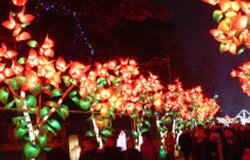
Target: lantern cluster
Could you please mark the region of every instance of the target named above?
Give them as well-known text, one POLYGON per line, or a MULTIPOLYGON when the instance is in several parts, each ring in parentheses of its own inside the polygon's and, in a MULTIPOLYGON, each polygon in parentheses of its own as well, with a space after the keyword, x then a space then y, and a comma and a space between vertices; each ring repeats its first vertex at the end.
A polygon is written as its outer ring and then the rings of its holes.
POLYGON ((211 35, 219 42, 220 42, 220 51, 223 52, 229 51, 232 54, 242 54, 245 49, 246 48, 250 48, 250 43, 249 22, 248 24, 249 19, 250 9, 249 11, 250 2, 245 0, 232 0, 234 1, 228 0, 202 0, 212 5, 219 5, 219 9, 214 10, 213 13, 213 19, 217 21, 219 26, 215 29, 210 30, 211 35))
POLYGON ((250 95, 250 62, 246 62, 246 63, 239 67, 239 70, 234 70, 231 72, 231 76, 233 77, 237 77, 239 78, 242 85, 241 87, 242 87, 243 92, 245 92, 249 97, 250 95))
POLYGON ((102 137, 111 136, 113 131, 112 122, 116 116, 128 116, 132 118, 134 123, 134 128, 132 131, 136 137, 149 129, 151 123, 146 119, 155 115, 158 122, 163 121, 165 122, 168 117, 178 120, 179 125, 183 125, 182 122, 196 120, 194 121, 203 122, 209 119, 213 118, 219 107, 213 99, 208 99, 203 96, 201 87, 185 90, 182 88, 182 84, 178 81, 165 87, 162 85, 157 76, 150 73, 146 76, 140 74, 138 65, 136 61, 128 58, 126 59, 112 60, 105 63, 96 63, 92 65, 85 65, 81 62, 75 61, 66 62, 62 57, 54 58, 55 54, 53 49, 54 45, 54 41, 47 36, 42 44, 33 39, 28 32, 23 30, 35 17, 30 14, 25 14, 25 4, 28 0, 12 0, 14 5, 22 8, 19 13, 14 13, 10 10, 9 19, 1 25, 13 32, 13 38, 15 42, 26 41, 29 47, 27 57, 20 57, 18 52, 3 43, 0 49, 0 104, 7 109, 14 108, 24 114, 12 118, 15 125, 15 137, 26 141, 24 149, 26 157, 30 159, 36 158, 42 150, 49 150, 49 133, 56 135, 56 131, 61 131, 61 126, 60 121, 51 116, 56 113, 64 120, 69 114, 69 108, 64 101, 67 97, 76 105, 85 112, 89 113, 95 130, 85 133, 90 136, 96 136, 98 142, 102 143, 102 137))
POLYGON ((181 82, 177 81, 173 84, 168 85, 168 90, 165 94, 165 104, 164 108, 165 108, 169 111, 171 111, 177 113, 177 117, 187 121, 191 121, 192 119, 196 119, 197 122, 204 122, 208 120, 213 118, 219 109, 220 108, 219 106, 214 99, 210 99, 203 96, 202 90, 200 86, 191 89, 183 90, 181 82))

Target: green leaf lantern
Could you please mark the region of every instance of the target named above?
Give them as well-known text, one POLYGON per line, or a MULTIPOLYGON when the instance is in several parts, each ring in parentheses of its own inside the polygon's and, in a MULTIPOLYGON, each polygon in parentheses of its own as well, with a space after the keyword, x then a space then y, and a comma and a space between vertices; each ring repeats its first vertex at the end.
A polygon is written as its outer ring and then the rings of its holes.
POLYGON ((237 51, 237 55, 238 55, 242 54, 245 50, 245 48, 242 48, 237 51))
POLYGON ((79 93, 75 90, 71 91, 69 94, 69 98, 71 98, 77 95, 79 93))
POLYGON ((57 112, 59 116, 63 119, 66 119, 68 117, 69 113, 69 109, 67 105, 63 104, 60 106, 61 107, 57 109, 57 112))
POLYGON ((150 131, 146 128, 143 128, 141 131, 141 133, 144 133, 150 131))
POLYGON ((4 108, 12 108, 15 101, 14 100, 10 102, 5 105, 4 108))
POLYGON ((147 110, 146 109, 145 114, 147 117, 151 117, 152 115, 152 111, 151 110, 147 110))
POLYGON ((29 41, 28 42, 28 46, 30 46, 32 48, 36 48, 38 46, 38 42, 35 40, 31 40, 29 41))
POLYGON ((80 101, 78 97, 75 96, 70 99, 74 102, 75 102, 75 104, 79 105, 79 101, 80 101))
POLYGON ((151 123, 147 120, 144 121, 144 122, 147 127, 150 128, 151 127, 151 123))
POLYGON ((31 143, 31 142, 27 143, 26 142, 24 150, 26 158, 29 159, 35 158, 39 155, 41 151, 41 147, 40 146, 36 146, 32 144, 31 143))
POLYGON ((56 133, 54 129, 50 126, 46 124, 45 123, 42 127, 44 130, 52 132, 55 136, 56 134, 56 133))
POLYGON ((39 144, 40 142, 41 147, 45 147, 47 143, 48 138, 46 134, 42 134, 44 135, 39 135, 38 138, 39 144))
POLYGON ((221 53, 224 52, 225 46, 225 44, 221 43, 219 47, 219 50, 221 53))
POLYGON ((42 119, 46 114, 47 116, 47 114, 49 111, 50 110, 48 106, 45 106, 41 109, 40 114, 40 119, 42 119))
POLYGON ((184 126, 185 125, 181 124, 178 126, 178 130, 181 130, 179 131, 183 130, 184 126))
POLYGON ((29 107, 36 107, 37 105, 37 101, 36 97, 32 95, 28 95, 26 99, 26 105, 29 107))
POLYGON ((217 21, 218 22, 220 22, 222 20, 223 16, 221 11, 219 10, 215 10, 212 15, 213 19, 217 21))
POLYGON ((95 136, 95 132, 92 130, 90 130, 88 131, 84 134, 86 137, 94 137, 95 136))
POLYGON ((24 65, 26 61, 27 60, 23 57, 22 57, 18 59, 18 64, 20 65, 24 65))
POLYGON ((9 85, 15 90, 19 89, 18 88, 18 86, 16 78, 8 78, 10 79, 5 79, 5 81, 4 82, 9 85))
POLYGON ((51 126, 58 131, 62 130, 61 129, 61 126, 59 122, 59 121, 56 120, 56 119, 52 119, 47 121, 50 126, 51 126))
POLYGON ((89 110, 90 106, 90 101, 82 99, 79 101, 79 103, 80 107, 84 110, 89 110))
POLYGON ((63 76, 63 80, 65 85, 67 86, 65 87, 69 87, 71 84, 69 76, 63 76))
POLYGON ((101 134, 107 137, 107 136, 111 136, 112 134, 112 132, 106 129, 103 129, 101 132, 101 134))
POLYGON ((22 27, 24 28, 28 26, 29 25, 31 24, 29 23, 22 23, 21 26, 22 27))
POLYGON ((28 128, 24 127, 18 127, 14 130, 14 134, 16 138, 21 139, 22 137, 28 133, 28 128))
POLYGON ((26 122, 24 117, 22 116, 17 116, 13 118, 12 117, 12 122, 18 127, 23 127, 27 125, 29 123, 26 122))
POLYGON ((132 136, 135 138, 139 136, 138 132, 133 129, 131 132, 132 136))
POLYGON ((57 97, 62 96, 62 92, 56 89, 53 89, 52 91, 52 95, 53 97, 57 97))
POLYGON ((161 159, 165 159, 166 157, 166 150, 163 148, 161 148, 159 152, 159 158, 161 159))
POLYGON ((5 88, 3 86, 0 90, 0 102, 4 104, 6 104, 8 100, 9 95, 9 91, 5 88))
POLYGON ((54 149, 51 147, 47 147, 42 149, 47 152, 48 152, 54 149))
POLYGON ((115 80, 113 81, 113 85, 118 85, 121 81, 122 79, 119 77, 115 78, 115 80))
POLYGON ((135 113, 134 113, 129 116, 133 119, 137 118, 137 114, 135 113))

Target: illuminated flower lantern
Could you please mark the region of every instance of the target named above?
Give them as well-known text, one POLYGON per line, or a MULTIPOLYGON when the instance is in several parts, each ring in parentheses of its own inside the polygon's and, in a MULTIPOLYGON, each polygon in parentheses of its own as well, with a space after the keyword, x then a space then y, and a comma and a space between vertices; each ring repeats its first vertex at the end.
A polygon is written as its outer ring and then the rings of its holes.
POLYGON ((75 79, 79 87, 75 92, 75 90, 70 93, 70 98, 78 105, 84 110, 91 113, 91 118, 94 128, 94 132, 90 130, 85 134, 91 137, 95 135, 97 140, 99 143, 99 148, 103 148, 103 143, 102 138, 112 135, 112 119, 114 119, 117 114, 122 114, 126 113, 131 114, 133 111, 133 103, 125 103, 125 97, 129 97, 132 92, 129 80, 131 76, 139 74, 134 60, 126 60, 120 59, 118 62, 114 60, 103 64, 99 63, 95 63, 94 67, 77 67, 82 69, 78 71, 70 72, 71 77, 75 79), (78 76, 73 74, 77 72, 78 76), (124 90, 127 93, 123 93, 124 90))
POLYGON ((221 43, 220 46, 220 51, 223 52, 228 51, 233 54, 242 54, 245 49, 246 48, 250 48, 250 38, 248 21, 250 13, 249 6, 250 6, 250 2, 249 2, 245 0, 233 0, 235 1, 227 0, 202 0, 212 5, 219 5, 220 9, 215 10, 213 13, 213 17, 218 23, 218 27, 215 29, 210 30, 210 32, 215 39, 219 42, 221 43), (240 47, 240 49, 237 48, 240 47))
MULTIPOLYGON (((250 19, 250 2, 247 0, 232 0, 234 1, 228 0, 202 0, 212 5, 219 5, 220 9, 215 10, 213 13, 213 17, 218 23, 217 29, 212 29, 210 32, 216 40, 220 42, 220 51, 223 52, 228 51, 233 54, 239 54, 243 53, 246 48, 250 48, 249 17, 250 19), (237 49, 240 47, 242 49, 237 49)), ((249 77, 247 77, 248 72, 247 69, 250 62, 246 62, 243 66, 240 67, 241 71, 237 71, 233 70, 231 76, 235 77, 239 77, 242 84, 243 91, 249 95, 249 77)))
POLYGON ((219 109, 219 107, 214 99, 208 99, 203 96, 201 87, 199 86, 191 89, 185 90, 182 88, 182 84, 180 81, 176 80, 174 84, 169 84, 166 91, 164 92, 163 96, 159 96, 162 102, 161 103, 162 109, 155 114, 156 120, 156 124, 161 137, 161 148, 164 149, 165 147, 165 138, 168 132, 172 132, 174 136, 178 136, 180 132, 186 125, 191 127, 199 123, 207 122, 208 120, 212 120, 219 109))
POLYGON ((13 0, 13 4, 22 8, 19 13, 14 14, 10 11, 9 20, 2 23, 4 27, 12 31, 15 42, 18 42, 30 40, 27 43, 30 48, 27 58, 18 56, 18 52, 14 50, 2 43, 0 50, 0 80, 1 84, 0 93, 0 102, 6 109, 11 108, 15 108, 24 114, 13 118, 13 122, 16 126, 15 131, 15 137, 24 140, 26 143, 24 147, 25 155, 27 159, 34 159, 39 156, 41 150, 48 150, 50 149, 47 143, 48 139, 48 133, 50 132, 56 135, 56 131, 61 131, 61 126, 59 121, 53 118, 51 118, 52 114, 56 112, 61 118, 65 119, 69 113, 69 108, 62 102, 75 85, 74 81, 71 79, 67 79, 67 75, 66 71, 71 64, 67 65, 64 59, 60 57, 57 59, 52 59, 54 56, 53 46, 54 48, 54 42, 47 36, 44 41, 40 46, 37 41, 32 39, 31 35, 27 31, 23 31, 24 27, 30 24, 34 18, 33 15, 25 13, 25 3, 28 1, 22 0, 13 0), (34 114, 36 116, 30 116, 30 114, 34 114))
POLYGON ((163 88, 163 87, 158 79, 158 77, 150 73, 149 72, 149 76, 146 78, 142 75, 135 77, 128 81, 131 91, 127 93, 126 89, 122 90, 123 97, 125 101, 129 105, 125 108, 131 110, 128 113, 133 120, 134 124, 134 129, 132 130, 132 134, 134 137, 136 141, 136 147, 139 151, 142 143, 142 133, 149 131, 151 125, 149 120, 146 119, 152 117, 152 113, 155 111, 161 110, 161 105, 159 101, 157 100, 161 99, 158 96, 158 99, 154 97, 154 95, 160 92, 163 88), (133 109, 130 109, 132 105, 133 109))
POLYGON ((250 95, 250 62, 247 62, 238 68, 241 70, 234 70, 231 72, 231 76, 233 77, 237 77, 239 78, 242 85, 241 87, 242 87, 243 92, 245 92, 249 97, 250 95))

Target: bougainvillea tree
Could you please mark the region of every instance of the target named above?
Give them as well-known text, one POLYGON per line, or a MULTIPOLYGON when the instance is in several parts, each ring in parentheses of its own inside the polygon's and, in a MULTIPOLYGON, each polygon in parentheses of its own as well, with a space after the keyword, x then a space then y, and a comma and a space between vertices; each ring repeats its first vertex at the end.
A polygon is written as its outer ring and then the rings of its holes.
MULTIPOLYGON (((227 51, 234 55, 238 55, 243 53, 246 48, 249 49, 250 47, 250 35, 249 31, 250 27, 249 24, 250 6, 250 2, 246 0, 203 0, 203 1, 208 3, 212 5, 219 5, 219 9, 214 10, 213 14, 213 18, 218 22, 218 26, 216 29, 212 29, 210 32, 215 39, 220 43, 220 51, 225 52, 227 51)), ((242 84, 242 88, 245 93, 249 96, 249 89, 250 77, 248 76, 249 72, 249 62, 247 62, 240 67, 239 67, 241 71, 237 71, 233 70, 231 76, 235 77, 239 77, 240 81, 242 84)))

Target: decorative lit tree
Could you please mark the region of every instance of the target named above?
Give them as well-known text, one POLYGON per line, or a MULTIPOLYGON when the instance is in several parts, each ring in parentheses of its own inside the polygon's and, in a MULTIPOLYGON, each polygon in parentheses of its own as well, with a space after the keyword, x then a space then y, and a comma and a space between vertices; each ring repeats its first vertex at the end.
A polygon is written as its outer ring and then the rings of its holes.
POLYGON ((13 4, 18 8, 16 13, 10 10, 9 19, 1 24, 6 28, 12 31, 14 42, 14 49, 3 43, 0 49, 0 103, 6 109, 15 108, 23 114, 22 116, 17 116, 13 118, 13 122, 16 126, 15 131, 15 136, 26 141, 24 149, 27 159, 34 159, 39 156, 42 149, 47 150, 49 149, 47 144, 49 131, 56 136, 56 131, 60 131, 61 127, 60 122, 51 116, 56 112, 61 118, 65 119, 69 114, 69 107, 62 102, 68 97, 85 111, 90 113, 94 131, 89 131, 85 134, 95 136, 99 144, 99 148, 103 148, 103 140, 106 136, 110 136, 113 132, 112 121, 117 115, 128 115, 133 119, 134 125, 132 132, 137 140, 138 149, 140 149, 141 139, 141 135, 150 128, 150 123, 146 118, 154 114, 156 118, 156 123, 160 131, 162 139, 166 130, 161 127, 175 119, 174 126, 174 131, 177 125, 180 130, 186 122, 195 118, 199 121, 204 121, 214 116, 218 108, 215 101, 206 99, 202 96, 200 87, 191 90, 183 91, 181 83, 177 81, 177 85, 168 85, 168 93, 162 94, 164 88, 156 76, 150 73, 147 79, 139 73, 138 66, 135 60, 127 59, 120 59, 119 62, 115 61, 110 61, 106 63, 97 63, 93 66, 88 66, 76 61, 72 61, 68 64, 61 56, 54 60, 54 42, 47 36, 41 46, 37 41, 33 39, 29 32, 25 31, 25 27, 30 24, 35 17, 30 14, 26 14, 25 9, 26 0, 12 0, 13 4), (29 51, 27 58, 20 56, 16 48, 17 44, 27 41, 29 51))
MULTIPOLYGON (((250 48, 250 42, 249 23, 250 8, 249 10, 250 2, 247 0, 232 0, 234 1, 228 0, 202 0, 212 5, 219 5, 220 9, 215 10, 213 13, 213 17, 218 23, 217 29, 212 29, 210 32, 215 39, 220 42, 220 51, 223 52, 228 51, 232 54, 242 54, 246 48, 250 48), (241 47, 241 50, 236 48, 241 47)), ((249 62, 247 62, 240 67, 241 71, 237 71, 233 70, 230 75, 234 77, 239 77, 242 84, 242 88, 245 93, 249 96, 249 89, 250 77, 248 76, 249 72, 249 62)))
POLYGON ((127 87, 126 89, 127 85, 123 82, 128 80, 130 76, 135 75, 139 73, 137 69, 136 64, 134 60, 125 60, 120 59, 119 63, 116 61, 111 61, 103 64, 99 63, 95 63, 95 67, 92 68, 92 70, 81 72, 80 70, 78 81, 79 91, 72 91, 70 94, 71 99, 84 110, 91 112, 91 120, 93 124, 94 132, 89 130, 86 134, 89 136, 96 136, 96 138, 99 143, 99 148, 103 148, 102 138, 111 135, 113 130, 112 125, 112 119, 115 118, 116 114, 122 114, 125 110, 129 113, 131 112, 128 106, 126 109, 122 108, 126 106, 121 89, 125 89, 129 92, 133 91, 127 87))
POLYGON ((239 70, 234 70, 231 72, 231 76, 233 77, 237 77, 239 78, 242 85, 241 87, 242 87, 243 92, 245 92, 249 97, 250 95, 250 62, 246 62, 246 63, 239 67, 239 70))
POLYGON ((36 40, 30 40, 31 36, 27 31, 23 31, 27 25, 29 25, 35 17, 33 15, 25 13, 25 5, 28 0, 13 0, 14 7, 21 7, 21 10, 17 13, 10 11, 9 20, 2 23, 3 26, 13 32, 14 42, 15 45, 13 50, 8 47, 3 43, 0 49, 0 62, 1 66, 0 73, 0 78, 1 86, 0 92, 1 94, 0 101, 6 109, 11 108, 15 108, 24 114, 13 118, 13 122, 16 126, 15 131, 15 136, 26 141, 24 148, 26 159, 35 159, 40 154, 41 149, 48 150, 47 140, 49 131, 55 135, 56 135, 56 131, 61 131, 61 126, 59 121, 51 117, 53 113, 57 112, 60 117, 64 119, 69 115, 69 108, 63 102, 63 101, 76 84, 73 76, 72 78, 67 75, 66 70, 70 67, 70 75, 73 75, 72 71, 76 70, 76 65, 71 64, 67 65, 64 59, 60 57, 56 60, 52 59, 54 55, 53 47, 55 43, 47 36, 41 46, 36 40), (17 43, 27 41, 30 48, 27 58, 18 56, 20 55, 15 49, 17 43))
POLYGON ((220 9, 214 10, 213 15, 213 19, 217 21, 218 25, 217 29, 213 29, 209 31, 215 39, 221 43, 220 46, 220 51, 223 52, 228 51, 233 54, 242 54, 245 49, 244 47, 249 48, 250 48, 250 38, 248 21, 250 12, 249 8, 250 2, 249 2, 245 0, 232 0, 234 1, 228 0, 202 0, 212 5, 219 5, 220 9), (242 48, 237 51, 237 47, 242 47, 244 48, 242 48))
POLYGON ((154 95, 159 92, 164 88, 163 86, 158 79, 158 77, 150 73, 149 74, 148 78, 145 78, 145 77, 141 75, 137 77, 130 77, 134 79, 129 79, 126 83, 127 87, 122 89, 122 93, 124 94, 124 99, 127 104, 125 107, 130 110, 126 111, 130 116, 132 119, 134 124, 133 127, 132 134, 136 140, 136 147, 139 151, 141 149, 141 145, 143 142, 142 138, 142 134, 149 131, 151 124, 149 120, 148 119, 152 117, 154 110, 152 107, 154 103, 154 95))
POLYGON ((208 99, 203 96, 201 87, 199 86, 191 89, 185 90, 182 87, 182 83, 176 80, 174 84, 169 84, 167 88, 168 90, 162 95, 157 96, 158 94, 154 96, 160 98, 153 104, 162 108, 158 109, 158 113, 155 114, 156 118, 156 122, 161 138, 161 149, 165 149, 165 140, 167 132, 172 132, 175 137, 177 133, 177 142, 178 140, 178 135, 181 130, 186 126, 190 126, 191 127, 197 124, 205 122, 212 120, 215 115, 219 109, 219 107, 214 99, 208 99))

